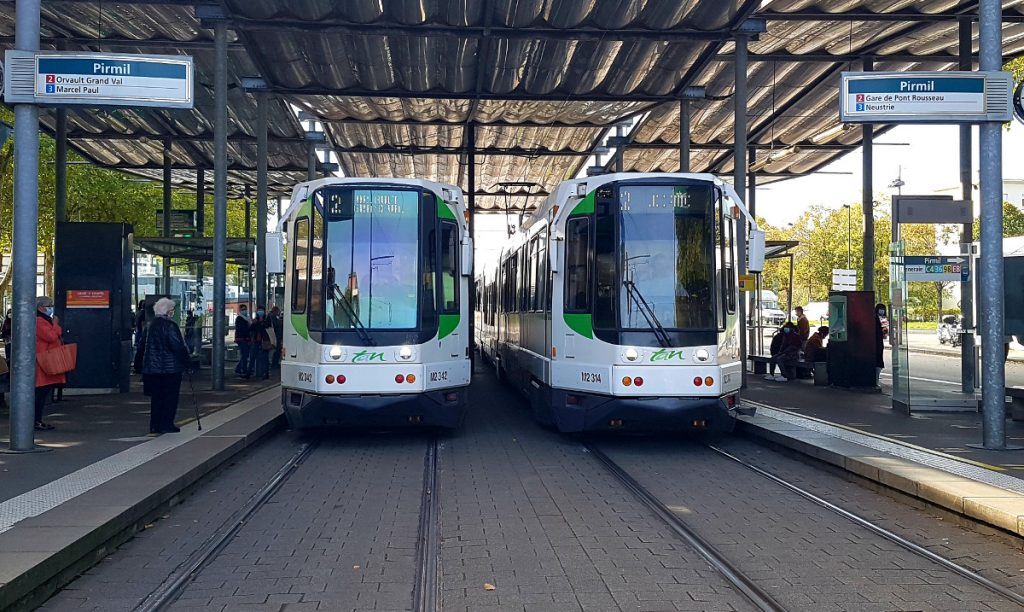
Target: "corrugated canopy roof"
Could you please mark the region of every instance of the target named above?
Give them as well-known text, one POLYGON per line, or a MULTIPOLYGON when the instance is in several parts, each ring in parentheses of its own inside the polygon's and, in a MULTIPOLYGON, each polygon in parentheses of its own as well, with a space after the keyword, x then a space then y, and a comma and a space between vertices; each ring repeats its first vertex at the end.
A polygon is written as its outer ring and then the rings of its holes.
MULTIPOLYGON (((577 173, 614 124, 638 117, 623 158, 626 171, 673 171, 679 169, 679 100, 702 86, 708 97, 692 101, 692 170, 731 173, 733 116, 733 37, 749 18, 765 19, 766 30, 749 43, 748 122, 756 159, 771 154, 772 161, 756 172, 761 182, 812 172, 860 144, 861 130, 836 131, 839 72, 860 67, 863 57, 873 58, 875 70, 946 70, 958 67, 958 19, 976 15, 977 1, 914 0, 621 0, 488 0, 454 3, 443 0, 222 0, 229 23, 230 178, 234 186, 254 183, 256 98, 237 86, 242 77, 263 76, 271 91, 270 132, 271 187, 283 191, 305 176, 307 148, 293 105, 320 119, 346 175, 416 176, 468 186, 467 157, 471 125, 475 126, 477 206, 484 211, 526 206, 529 197, 500 195, 505 181, 535 184, 512 189, 542 194, 577 173)), ((196 108, 191 111, 136 109, 69 111, 70 134, 74 148, 98 164, 159 176, 165 142, 169 142, 177 182, 194 183, 194 167, 212 168, 213 82, 212 35, 195 16, 195 7, 180 0, 123 0, 114 4, 87 0, 43 1, 43 48, 191 54, 196 61, 196 108)), ((1004 52, 1009 58, 1024 53, 1024 2, 1004 1, 1004 52)), ((9 48, 13 43, 14 2, 0 0, 0 35, 9 48)), ((52 114, 43 114, 44 125, 53 130, 52 114)))

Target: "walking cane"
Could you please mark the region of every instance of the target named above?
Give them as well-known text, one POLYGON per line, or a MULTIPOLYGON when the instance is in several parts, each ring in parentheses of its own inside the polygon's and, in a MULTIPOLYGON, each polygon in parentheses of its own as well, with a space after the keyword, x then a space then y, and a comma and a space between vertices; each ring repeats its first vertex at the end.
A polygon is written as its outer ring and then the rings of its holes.
POLYGON ((193 370, 191 366, 187 370, 193 402, 195 416, 198 431, 202 431, 202 427, 200 417, 200 411, 199 413, 197 394, 193 382, 193 370))

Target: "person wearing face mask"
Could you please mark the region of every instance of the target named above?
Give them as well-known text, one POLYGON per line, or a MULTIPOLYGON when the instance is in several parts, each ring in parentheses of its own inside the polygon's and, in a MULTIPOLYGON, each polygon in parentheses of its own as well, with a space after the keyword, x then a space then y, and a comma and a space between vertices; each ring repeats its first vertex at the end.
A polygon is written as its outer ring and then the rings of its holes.
MULTIPOLYGON (((36 351, 37 357, 41 354, 60 347, 61 343, 62 330, 54 313, 54 303, 52 299, 46 296, 41 296, 36 299, 37 308, 36 317, 36 351)), ((44 372, 37 359, 36 368, 35 409, 35 430, 50 430, 55 428, 43 420, 45 406, 47 399, 51 397, 55 386, 66 384, 66 374, 48 374, 44 372)))
POLYGON ((796 378, 796 363, 800 360, 801 341, 794 323, 790 321, 784 324, 781 331, 781 339, 778 353, 771 358, 770 365, 773 363, 779 366, 781 374, 772 378, 777 382, 786 382, 796 378))
POLYGON ((143 375, 144 393, 151 398, 150 434, 171 433, 181 431, 174 422, 179 398, 182 374, 190 364, 190 357, 179 327, 171 318, 175 305, 170 298, 162 298, 153 305, 154 317, 145 330, 139 344, 136 362, 140 364, 143 375))
POLYGON ((876 389, 880 387, 880 376, 881 372, 884 367, 884 333, 882 325, 882 320, 886 315, 886 308, 884 304, 878 303, 876 307, 875 334, 875 349, 876 365, 875 370, 876 374, 875 385, 876 389))
POLYGON ((269 362, 270 352, 273 348, 268 331, 272 323, 266 315, 265 306, 257 306, 256 316, 250 325, 250 364, 249 371, 262 380, 267 380, 269 376, 269 362))

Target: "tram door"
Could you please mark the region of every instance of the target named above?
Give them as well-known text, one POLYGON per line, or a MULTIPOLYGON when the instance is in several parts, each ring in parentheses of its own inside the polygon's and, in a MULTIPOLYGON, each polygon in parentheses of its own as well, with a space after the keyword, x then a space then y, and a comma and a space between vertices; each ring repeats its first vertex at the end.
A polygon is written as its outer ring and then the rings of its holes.
POLYGON ((77 368, 68 374, 68 388, 90 389, 96 391, 125 392, 129 390, 129 370, 132 359, 131 273, 132 269, 133 229, 131 225, 111 223, 57 223, 54 288, 55 309, 64 332, 64 342, 77 344, 78 352, 77 368))

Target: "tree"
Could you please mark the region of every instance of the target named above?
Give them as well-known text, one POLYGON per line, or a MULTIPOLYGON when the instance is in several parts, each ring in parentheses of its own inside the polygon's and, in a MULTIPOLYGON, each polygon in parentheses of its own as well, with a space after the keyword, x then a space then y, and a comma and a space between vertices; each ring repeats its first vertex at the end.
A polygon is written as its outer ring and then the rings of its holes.
MULTIPOLYGON (((1024 212, 1009 202, 1003 202, 1003 231, 1002 235, 1004 238, 1011 237, 1024 236, 1024 212)), ((976 241, 980 239, 980 230, 981 226, 980 219, 973 224, 973 236, 976 241)))

